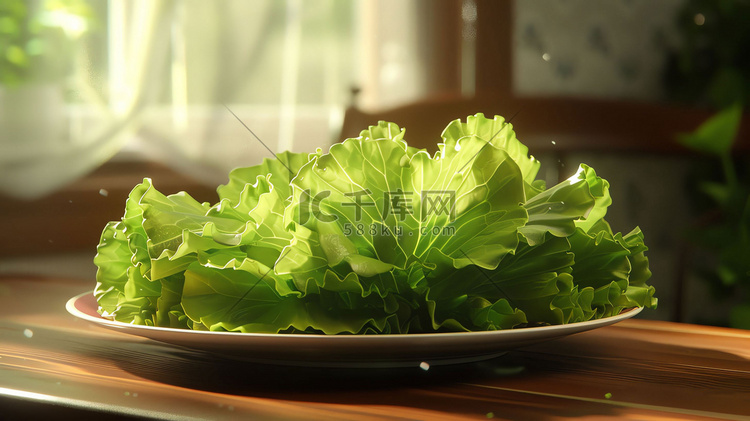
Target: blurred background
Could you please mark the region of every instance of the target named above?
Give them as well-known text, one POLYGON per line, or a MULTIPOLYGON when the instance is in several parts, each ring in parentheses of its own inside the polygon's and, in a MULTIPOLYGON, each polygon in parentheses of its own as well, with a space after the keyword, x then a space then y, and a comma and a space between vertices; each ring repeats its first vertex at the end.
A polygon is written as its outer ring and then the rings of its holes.
POLYGON ((638 224, 645 231, 659 308, 640 317, 750 328, 750 176, 747 170, 750 130, 742 108, 750 97, 750 2, 741 0, 547 0, 543 1, 437 0, 288 0, 284 1, 198 0, 1 0, 0 5, 0 273, 94 279, 93 255, 104 223, 121 217, 128 191, 146 175, 166 194, 184 190, 200 200, 215 201, 215 188, 235 166, 255 165, 270 154, 226 108, 230 109, 272 150, 314 151, 351 136, 382 118, 406 127, 409 144, 435 150, 441 131, 451 120, 479 112, 512 118, 518 137, 543 164, 541 175, 551 184, 570 176, 582 161, 610 181, 614 203, 607 216, 614 230, 628 232, 638 224))

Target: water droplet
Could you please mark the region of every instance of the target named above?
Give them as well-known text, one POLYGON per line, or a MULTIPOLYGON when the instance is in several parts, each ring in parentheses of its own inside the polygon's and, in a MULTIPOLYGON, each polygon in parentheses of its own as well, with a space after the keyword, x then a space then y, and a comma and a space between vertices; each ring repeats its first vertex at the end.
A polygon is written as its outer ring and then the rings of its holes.
POLYGON ((694 21, 696 25, 701 26, 705 23, 705 19, 706 20, 704 15, 700 13, 699 13, 694 16, 694 21))
POLYGON ((461 150, 461 146, 460 143, 457 142, 454 149, 457 151, 460 151, 461 150))
POLYGON ((552 140, 551 143, 554 145, 556 145, 556 141, 552 140))
POLYGON ((430 365, 426 362, 421 362, 419 366, 422 370, 427 371, 430 369, 430 365))
POLYGON ((107 197, 109 193, 106 189, 100 189, 99 192, 99 194, 105 197, 107 197))
POLYGON ((130 392, 126 391, 124 393, 125 396, 130 396, 130 392))
POLYGON ((71 200, 67 201, 70 203, 73 203, 73 201, 71 200))
POLYGON ((26 338, 32 338, 33 336, 33 331, 30 329, 24 329, 23 334, 26 338))
POLYGON ((607 399, 611 399, 612 397, 612 393, 608 393, 610 392, 607 393, 603 396, 607 399))
POLYGON ((134 397, 138 397, 138 393, 136 392, 135 392, 131 395, 134 397))
POLYGON ((549 53, 545 53, 542 55, 542 59, 547 62, 549 62, 551 59, 551 57, 549 53))

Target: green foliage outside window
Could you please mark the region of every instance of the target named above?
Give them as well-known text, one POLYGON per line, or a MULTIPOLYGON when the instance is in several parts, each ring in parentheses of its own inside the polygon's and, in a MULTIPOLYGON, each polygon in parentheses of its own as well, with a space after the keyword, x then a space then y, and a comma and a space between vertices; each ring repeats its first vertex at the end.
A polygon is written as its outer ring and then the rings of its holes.
POLYGON ((0 85, 17 86, 25 83, 57 81, 71 73, 74 63, 73 58, 77 42, 83 33, 91 28, 93 13, 87 3, 81 0, 48 0, 40 1, 18 0, 2 0, 0 4, 0 85))

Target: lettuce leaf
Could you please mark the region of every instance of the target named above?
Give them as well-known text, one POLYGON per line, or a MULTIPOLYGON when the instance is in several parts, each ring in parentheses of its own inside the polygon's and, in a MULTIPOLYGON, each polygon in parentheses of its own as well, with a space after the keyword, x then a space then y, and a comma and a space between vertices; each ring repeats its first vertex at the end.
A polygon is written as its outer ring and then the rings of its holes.
POLYGON ((285 152, 258 165, 231 171, 228 184, 218 187, 219 200, 215 205, 197 202, 184 192, 167 196, 156 190, 148 178, 134 188, 128 198, 123 219, 106 225, 94 261, 98 268, 95 292, 101 315, 127 323, 218 331, 280 333, 361 334, 494 330, 537 325, 573 323, 613 315, 629 307, 656 307, 643 234, 638 228, 627 234, 614 233, 604 218, 611 201, 608 182, 583 163, 571 178, 548 189, 536 176, 540 164, 517 139, 512 127, 501 116, 488 119, 479 114, 448 124, 436 154, 407 145, 404 129, 385 121, 360 132, 360 136, 332 146, 328 153, 301 154, 285 152))

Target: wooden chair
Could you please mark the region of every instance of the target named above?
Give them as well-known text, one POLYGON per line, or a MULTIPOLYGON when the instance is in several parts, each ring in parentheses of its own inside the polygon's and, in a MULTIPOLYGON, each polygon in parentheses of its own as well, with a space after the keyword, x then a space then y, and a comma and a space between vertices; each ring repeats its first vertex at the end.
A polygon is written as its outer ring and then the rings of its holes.
MULTIPOLYGON (((481 112, 487 116, 500 115, 508 119, 512 117, 512 124, 524 143, 538 153, 552 152, 561 154, 584 151, 665 154, 683 154, 689 151, 674 140, 676 134, 690 132, 713 114, 708 110, 660 103, 574 98, 537 98, 482 96, 468 98, 455 95, 444 95, 431 97, 395 108, 366 112, 353 105, 346 110, 340 138, 357 137, 361 130, 382 120, 394 122, 407 129, 408 141, 415 146, 434 150, 441 132, 448 122, 481 112)), ((745 115, 736 149, 740 152, 750 152, 750 115, 745 115)))

